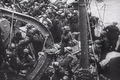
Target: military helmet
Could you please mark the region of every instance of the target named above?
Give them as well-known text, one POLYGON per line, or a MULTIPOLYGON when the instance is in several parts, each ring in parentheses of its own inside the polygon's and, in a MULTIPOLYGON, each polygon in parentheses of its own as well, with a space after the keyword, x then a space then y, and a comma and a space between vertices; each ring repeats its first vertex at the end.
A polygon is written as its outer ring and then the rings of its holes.
POLYGON ((25 53, 29 53, 29 49, 26 48, 22 51, 25 53))

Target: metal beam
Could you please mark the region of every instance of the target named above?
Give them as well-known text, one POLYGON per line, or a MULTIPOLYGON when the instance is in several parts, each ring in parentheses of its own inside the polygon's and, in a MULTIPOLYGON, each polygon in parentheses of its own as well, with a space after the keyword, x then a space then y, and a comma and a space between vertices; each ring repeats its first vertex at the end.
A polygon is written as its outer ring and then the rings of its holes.
POLYGON ((81 64, 81 68, 86 69, 90 68, 89 67, 88 53, 88 32, 87 21, 87 17, 86 4, 86 0, 79 0, 79 27, 80 33, 81 47, 81 58, 80 62, 81 64))

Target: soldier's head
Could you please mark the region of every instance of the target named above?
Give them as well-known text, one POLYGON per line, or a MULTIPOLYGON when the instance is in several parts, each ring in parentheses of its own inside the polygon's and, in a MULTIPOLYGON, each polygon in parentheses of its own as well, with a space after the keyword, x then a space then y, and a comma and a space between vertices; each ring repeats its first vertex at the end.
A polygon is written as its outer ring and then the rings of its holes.
POLYGON ((14 43, 12 43, 8 45, 8 49, 12 51, 12 50, 16 49, 14 48, 16 47, 14 43))
POLYGON ((29 31, 28 29, 27 35, 28 37, 32 37, 35 33, 34 34, 34 30, 30 29, 29 31))
POLYGON ((40 56, 44 56, 46 54, 43 52, 38 52, 39 57, 40 56))
POLYGON ((73 60, 73 55, 72 54, 68 54, 67 57, 67 61, 70 62, 73 60))
POLYGON ((27 25, 26 23, 26 28, 29 29, 33 28, 33 25, 29 23, 27 25))
POLYGON ((63 80, 69 80, 68 77, 69 76, 63 76, 63 80))
POLYGON ((67 19, 68 18, 72 17, 72 13, 70 13, 67 15, 67 19))
POLYGON ((59 68, 59 62, 53 62, 52 64, 54 68, 59 68))
POLYGON ((16 35, 16 37, 22 37, 22 36, 21 32, 17 32, 16 35))
POLYGON ((34 6, 38 6, 40 4, 38 2, 34 2, 34 6))
POLYGON ((38 29, 36 28, 32 28, 32 30, 33 30, 35 34, 39 34, 40 33, 38 29))
POLYGON ((45 18, 47 18, 47 15, 45 14, 42 16, 45 18))
POLYGON ((88 16, 91 17, 92 15, 92 13, 90 12, 88 12, 88 16))
POLYGON ((113 24, 115 27, 118 23, 117 22, 113 22, 113 24))
POLYGON ((65 33, 70 31, 70 27, 68 26, 64 26, 63 29, 64 34, 65 33))
POLYGON ((23 50, 24 54, 29 54, 29 49, 26 48, 23 50))

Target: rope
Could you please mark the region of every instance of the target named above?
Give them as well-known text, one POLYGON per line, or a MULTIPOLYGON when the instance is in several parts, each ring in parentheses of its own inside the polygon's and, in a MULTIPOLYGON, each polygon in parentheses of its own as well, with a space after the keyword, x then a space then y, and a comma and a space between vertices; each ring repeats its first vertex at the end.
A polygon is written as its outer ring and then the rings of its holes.
POLYGON ((102 20, 103 18, 102 22, 103 24, 102 25, 103 27, 104 21, 105 14, 106 8, 106 4, 104 3, 102 7, 101 6, 100 11, 103 7, 104 9, 103 13, 103 17, 102 20))
POLYGON ((48 34, 45 38, 45 41, 44 42, 42 51, 45 50, 45 45, 49 36, 48 34))
MULTIPOLYGON (((93 43, 93 41, 91 32, 89 19, 88 14, 87 15, 88 24, 90 35, 90 37, 93 43)), ((99 80, 98 72, 97 69, 97 65, 95 61, 95 65, 97 76, 97 80, 99 80)), ((95 53, 94 49, 95 45, 94 47, 95 44, 92 44, 92 49, 94 57, 95 57, 95 53)), ((87 7, 86 4, 86 0, 84 0, 85 4, 86 8, 87 7)), ((87 8, 86 10, 87 13, 87 8)))
POLYGON ((92 0, 89 0, 88 5, 89 6, 88 9, 88 11, 89 9, 91 14, 91 8, 90 3, 91 5, 92 0))
MULTIPOLYGON (((90 24, 88 14, 87 16, 88 24, 90 24)), ((90 38, 93 42, 92 35, 92 33, 91 35, 90 33, 90 38)), ((90 25, 88 25, 89 29, 89 32, 91 33, 90 25)), ((90 13, 91 11, 91 6, 90 8, 90 13)), ((84 0, 85 2, 86 4, 86 0, 84 0)), ((94 53, 94 48, 93 51, 94 53)), ((93 0, 91 0, 91 1, 92 1, 93 0)), ((91 3, 91 2, 90 1, 90 3, 91 3)), ((86 6, 86 5, 85 4, 85 6, 86 6)), ((87 9, 86 10, 87 12, 87 9)))
POLYGON ((100 9, 99 11, 98 6, 96 1, 95 1, 98 12, 100 18, 101 18, 102 22, 102 26, 104 26, 105 13, 106 9, 106 4, 104 2, 104 4, 100 9), (104 6, 103 17, 102 19, 100 13, 100 11, 104 6))
MULTIPOLYGON (((13 28, 13 23, 14 17, 13 19, 14 15, 14 12, 15 10, 13 6, 12 18, 11 26, 10 31, 10 45, 11 43, 12 36, 13 28)), ((14 1, 14 6, 15 4, 15 0, 14 1)))
POLYGON ((104 4, 104 8, 103 17, 103 23, 104 25, 105 14, 106 8, 106 4, 104 4))
POLYGON ((96 0, 95 2, 97 9, 100 20, 101 19, 100 10, 99 11, 98 6, 96 0))
POLYGON ((101 22, 102 22, 102 25, 99 25, 104 27, 106 27, 104 26, 104 17, 105 17, 105 11, 106 11, 106 4, 104 3, 104 5, 100 9, 98 9, 98 5, 97 5, 97 2, 95 1, 96 7, 97 7, 98 14, 100 19, 102 20, 101 22), (100 10, 104 7, 103 16, 101 17, 101 15, 100 15, 100 10), (102 18, 103 17, 103 18, 102 18))
MULTIPOLYGON (((90 39, 93 41, 91 32, 90 25, 88 25, 90 34, 90 39)), ((90 24, 88 14, 87 16, 88 24, 90 24)), ((95 53, 93 45, 92 47, 93 53, 95 53)), ((86 0, 84 0, 85 2, 86 4, 86 0)), ((86 5, 85 4, 85 6, 86 6, 86 5)), ((87 9, 86 10, 87 12, 87 9)))

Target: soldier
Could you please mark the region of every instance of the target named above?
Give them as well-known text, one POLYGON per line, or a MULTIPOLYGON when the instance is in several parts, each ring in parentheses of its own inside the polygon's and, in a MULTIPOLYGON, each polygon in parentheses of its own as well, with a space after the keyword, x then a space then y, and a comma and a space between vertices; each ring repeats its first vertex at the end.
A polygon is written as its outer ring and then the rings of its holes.
POLYGON ((69 80, 68 76, 64 76, 62 80, 69 80))
POLYGON ((8 45, 8 49, 6 49, 7 60, 6 63, 8 63, 8 64, 14 71, 18 68, 16 66, 17 64, 17 57, 18 59, 15 49, 16 47, 14 43, 12 43, 8 45))
POLYGON ((23 39, 21 32, 17 32, 13 38, 12 37, 12 42, 16 44, 20 43, 18 42, 23 39))
POLYGON ((106 73, 108 78, 111 80, 116 80, 120 79, 120 74, 119 76, 120 72, 120 67, 119 69, 120 65, 120 53, 115 51, 114 51, 107 53, 106 57, 104 58, 106 59, 104 59, 100 62, 100 66, 99 64, 96 64, 100 67, 97 69, 102 69, 97 71, 99 71, 99 74, 100 72, 104 74, 105 73, 106 73))
POLYGON ((62 79, 64 75, 64 69, 60 66, 59 62, 53 62, 52 64, 55 70, 54 74, 55 72, 55 76, 57 79, 58 80, 62 79))
POLYGON ((30 55, 29 49, 25 48, 23 51, 23 55, 19 63, 18 63, 20 66, 19 65, 20 69, 26 69, 30 67, 30 68, 33 67, 35 60, 36 59, 32 59, 34 58, 30 55))
POLYGON ((117 26, 116 27, 117 23, 118 22, 113 22, 113 24, 108 26, 104 29, 107 33, 107 37, 109 42, 109 47, 110 51, 111 51, 115 50, 116 44, 118 40, 119 32, 119 30, 117 26))
POLYGON ((68 26, 64 26, 63 29, 63 33, 61 37, 61 50, 60 54, 63 54, 64 52, 64 47, 67 47, 68 46, 70 41, 71 41, 73 37, 71 32, 70 31, 70 27, 68 26))

